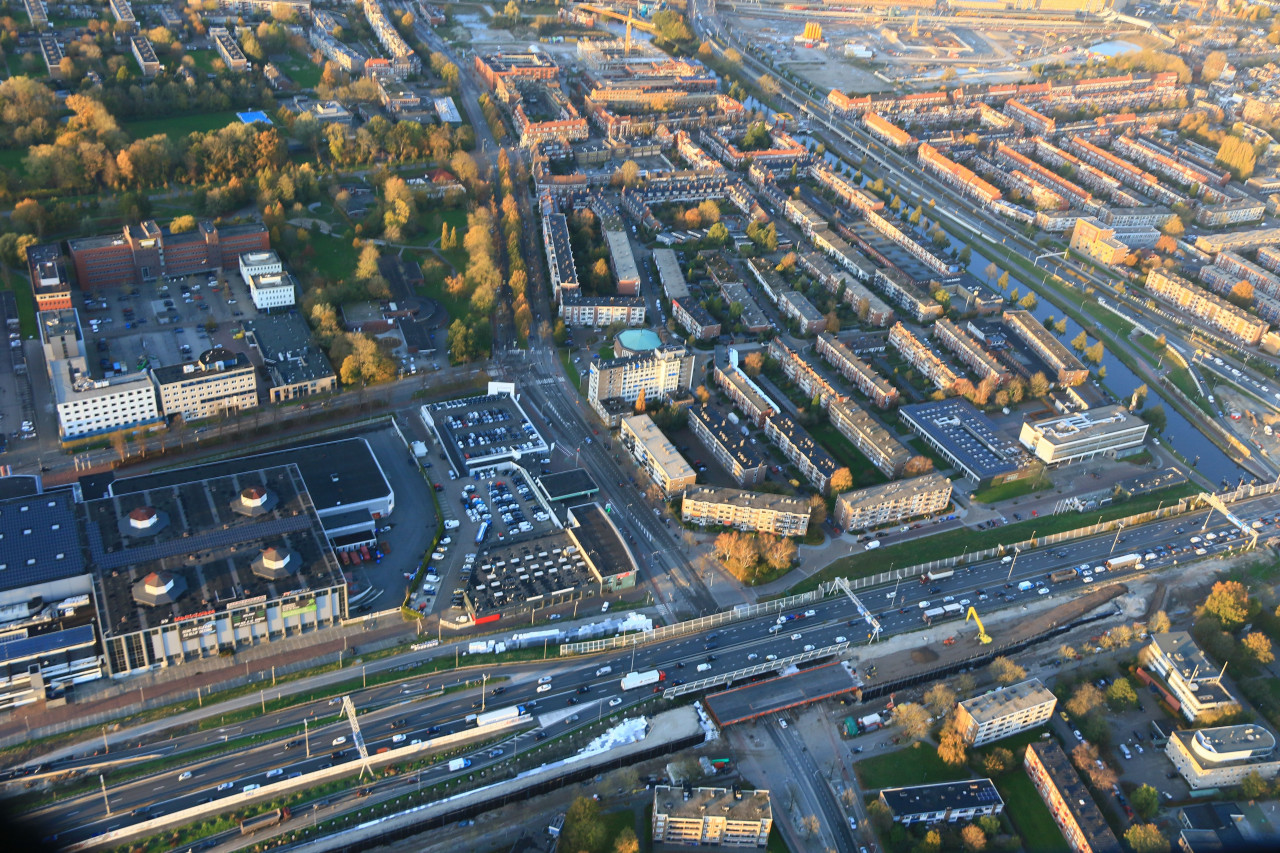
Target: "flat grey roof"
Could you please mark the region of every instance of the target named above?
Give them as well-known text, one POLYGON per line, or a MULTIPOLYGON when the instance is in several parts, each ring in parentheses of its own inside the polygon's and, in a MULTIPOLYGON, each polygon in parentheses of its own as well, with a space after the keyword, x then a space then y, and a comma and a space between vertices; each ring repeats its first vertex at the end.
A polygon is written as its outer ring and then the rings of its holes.
POLYGON ((576 526, 567 528, 570 535, 600 574, 605 578, 635 570, 636 566, 617 529, 610 523, 604 511, 597 502, 570 507, 569 512, 576 526))
POLYGON ((82 575, 87 572, 72 495, 67 490, 0 501, 0 589, 10 590, 82 575))
POLYGON ((240 474, 290 464, 297 465, 317 511, 322 513, 346 506, 358 505, 386 498, 393 492, 366 439, 357 437, 321 444, 307 445, 184 468, 157 472, 117 480, 110 486, 110 494, 117 495, 145 491, 223 475, 240 474))
POLYGON ((567 471, 543 475, 534 478, 543 489, 549 500, 556 501, 582 496, 588 496, 599 491, 599 487, 586 469, 582 468, 576 468, 567 471))
POLYGON ((1018 470, 1030 463, 1030 458, 1016 441, 1001 434, 993 422, 966 400, 953 398, 947 400, 902 406, 900 412, 909 424, 927 435, 964 466, 973 470, 981 480, 1018 470))
POLYGON ((880 795, 896 817, 934 813, 961 809, 1003 805, 1003 801, 990 778, 983 778, 905 787, 881 789, 880 795))
POLYGON ((1055 695, 1046 688, 1038 678, 1033 678, 1026 681, 995 690, 989 693, 966 700, 959 704, 979 723, 1005 716, 1049 702, 1057 701, 1055 695))

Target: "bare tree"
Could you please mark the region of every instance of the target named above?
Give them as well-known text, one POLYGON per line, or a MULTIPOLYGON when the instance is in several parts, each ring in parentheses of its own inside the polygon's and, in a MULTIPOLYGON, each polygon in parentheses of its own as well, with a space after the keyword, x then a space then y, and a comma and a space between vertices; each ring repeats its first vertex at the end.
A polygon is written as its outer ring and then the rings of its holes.
POLYGON ((893 720, 900 728, 903 736, 910 740, 920 741, 927 735, 929 724, 929 715, 924 707, 915 703, 906 703, 897 706, 894 712, 893 720))
POLYGON ((819 820, 816 815, 811 814, 802 818, 802 828, 807 838, 813 838, 819 833, 821 826, 819 820))

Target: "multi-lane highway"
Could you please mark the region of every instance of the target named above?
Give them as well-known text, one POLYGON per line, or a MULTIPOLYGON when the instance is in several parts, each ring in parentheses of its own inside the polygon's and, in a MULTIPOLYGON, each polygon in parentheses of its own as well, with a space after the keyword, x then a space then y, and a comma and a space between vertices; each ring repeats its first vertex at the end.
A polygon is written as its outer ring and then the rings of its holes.
MULTIPOLYGON (((626 709, 651 694, 648 688, 622 691, 620 677, 630 670, 660 669, 667 674, 664 687, 782 659, 811 647, 821 649, 846 641, 865 642, 867 629, 849 598, 835 595, 790 615, 796 618, 780 626, 774 616, 731 623, 714 630, 616 652, 528 664, 493 665, 483 671, 492 679, 505 678, 484 696, 484 710, 522 704, 529 713, 529 725, 497 745, 478 747, 468 774, 500 761, 542 738, 626 709)), ((108 787, 112 815, 106 816, 100 792, 72 798, 40 811, 39 818, 52 826, 77 827, 61 838, 74 840, 241 791, 357 758, 338 704, 321 700, 227 729, 197 733, 135 747, 136 754, 163 754, 175 761, 171 771, 108 787), (253 735, 272 738, 266 742, 180 765, 180 755, 219 740, 235 740, 253 735)), ((923 584, 916 578, 859 591, 862 602, 876 613, 885 636, 921 629, 923 606, 968 600, 983 613, 1083 589, 1082 579, 1049 585, 1048 572, 1087 565, 1094 571, 1110 556, 1131 553, 1155 554, 1145 565, 1148 571, 1242 547, 1246 540, 1220 513, 1204 510, 1107 534, 989 560, 959 569, 950 577, 923 584)), ((439 696, 439 689, 478 682, 482 672, 421 677, 357 692, 351 697, 360 709, 376 709, 360 715, 360 725, 370 751, 425 741, 472 726, 465 718, 481 710, 481 687, 475 686, 439 696)), ((1247 523, 1262 519, 1261 535, 1280 532, 1280 495, 1237 502, 1232 510, 1247 523)), ((421 775, 427 784, 449 773, 441 765, 421 775)), ((1099 582, 1125 578, 1131 571, 1092 575, 1099 582)))

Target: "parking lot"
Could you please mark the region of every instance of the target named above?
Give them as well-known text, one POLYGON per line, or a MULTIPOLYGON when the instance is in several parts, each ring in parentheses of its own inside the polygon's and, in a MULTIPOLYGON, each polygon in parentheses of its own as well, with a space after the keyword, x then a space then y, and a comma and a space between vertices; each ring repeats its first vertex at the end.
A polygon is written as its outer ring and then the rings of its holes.
POLYGON ((242 319, 258 316, 247 289, 239 274, 222 271, 216 273, 169 277, 133 287, 103 288, 75 292, 89 365, 97 377, 139 371, 155 366, 192 362, 204 351, 218 345, 233 351, 247 352, 250 348, 234 339, 234 329, 242 319))

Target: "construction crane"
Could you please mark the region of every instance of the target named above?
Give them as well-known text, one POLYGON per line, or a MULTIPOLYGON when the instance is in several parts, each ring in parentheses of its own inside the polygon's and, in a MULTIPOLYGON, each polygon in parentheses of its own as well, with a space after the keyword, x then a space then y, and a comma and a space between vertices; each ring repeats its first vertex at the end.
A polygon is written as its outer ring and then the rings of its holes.
POLYGON ((974 607, 970 605, 966 617, 966 623, 967 625, 971 617, 976 622, 978 629, 977 639, 982 644, 990 644, 993 640, 986 632, 982 622, 974 607))
POLYGON ((918 38, 919 34, 919 10, 915 14, 912 24, 909 31, 910 35, 914 38, 918 38))
POLYGON ((634 18, 629 10, 626 15, 608 8, 587 4, 581 4, 576 8, 604 17, 627 23, 631 26, 651 34, 657 34, 657 29, 653 24, 634 18))

